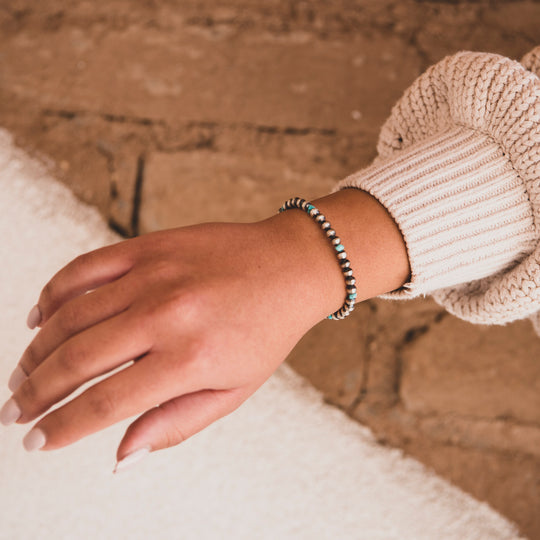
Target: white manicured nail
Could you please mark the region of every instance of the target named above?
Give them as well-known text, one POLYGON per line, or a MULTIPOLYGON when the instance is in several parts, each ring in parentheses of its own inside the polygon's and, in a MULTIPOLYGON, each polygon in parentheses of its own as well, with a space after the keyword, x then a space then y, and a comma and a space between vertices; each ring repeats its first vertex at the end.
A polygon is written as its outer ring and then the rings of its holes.
POLYGON ((38 326, 41 321, 42 317, 41 312, 39 308, 39 306, 35 305, 30 312, 27 319, 27 325, 30 329, 34 329, 38 326))
POLYGON ((126 456, 121 460, 117 462, 113 472, 115 474, 132 466, 144 458, 151 450, 150 446, 146 446, 131 453, 126 456))
POLYGON ((0 412, 0 421, 3 425, 7 426, 17 421, 20 417, 22 412, 21 410, 13 398, 10 398, 3 406, 0 412))
POLYGON ((26 380, 27 376, 26 374, 20 365, 17 366, 10 376, 8 383, 8 388, 14 393, 25 380, 26 380))
POLYGON ((34 428, 26 434, 26 435, 23 439, 23 445, 26 450, 30 452, 37 450, 41 448, 45 445, 46 441, 46 437, 43 431, 38 428, 34 428))

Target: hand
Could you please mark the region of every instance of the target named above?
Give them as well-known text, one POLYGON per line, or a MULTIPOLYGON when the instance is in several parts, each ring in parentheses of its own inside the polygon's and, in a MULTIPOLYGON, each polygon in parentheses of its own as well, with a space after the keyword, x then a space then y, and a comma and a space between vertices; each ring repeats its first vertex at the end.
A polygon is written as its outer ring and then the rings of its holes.
MULTIPOLYGON (((328 294, 321 303, 316 285, 309 280, 310 267, 315 279, 317 251, 307 254, 303 238, 294 239, 282 226, 288 221, 299 219, 318 240, 319 233, 307 217, 292 212, 255 225, 210 224, 149 234, 83 255, 64 267, 44 288, 37 305, 41 314, 40 330, 22 356, 20 366, 27 376, 14 392, 12 402, 20 410, 19 423, 29 423, 96 376, 107 376, 43 418, 35 426, 31 440, 38 440, 44 451, 61 447, 135 414, 143 413, 128 429, 117 451, 118 460, 147 445, 154 451, 180 443, 217 419, 233 411, 266 380, 310 327, 341 303, 343 292, 342 278, 330 251, 327 263, 337 270, 337 300, 326 308, 328 294)), ((321 239, 321 249, 328 250, 325 239, 321 239)))
MULTIPOLYGON (((23 355, 10 381, 13 395, 0 412, 0 421, 26 423, 44 414, 24 440, 27 449, 56 449, 133 415, 143 414, 129 427, 117 451, 118 461, 144 447, 156 450, 175 445, 237 408, 269 377, 308 329, 341 306, 345 292, 344 281, 333 248, 312 220, 299 210, 292 210, 255 224, 209 224, 160 232, 133 239, 83 255, 58 272, 44 288, 37 305, 39 331, 23 355), (48 410, 90 381, 95 384, 53 411, 48 410)), ((395 289, 409 279, 410 269, 402 236, 391 217, 375 199, 360 190, 346 190, 315 201, 340 233, 357 276, 358 301, 395 289)))

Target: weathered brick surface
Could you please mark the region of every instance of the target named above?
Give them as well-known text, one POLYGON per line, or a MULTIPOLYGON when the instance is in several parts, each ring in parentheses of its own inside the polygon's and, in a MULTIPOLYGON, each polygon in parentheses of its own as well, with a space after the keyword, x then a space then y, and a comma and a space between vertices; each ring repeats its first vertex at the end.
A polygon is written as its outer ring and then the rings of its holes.
MULTIPOLYGON (((330 191, 334 181, 368 164, 375 154, 376 135, 395 101, 420 72, 446 55, 463 49, 492 51, 518 59, 540 40, 540 2, 529 0, 505 1, 289 0, 172 0, 157 3, 126 0, 72 1, 67 9, 64 0, 16 0, 0 7, 0 124, 11 130, 24 147, 55 160, 57 173, 81 198, 98 206, 114 228, 128 235, 205 220, 254 220, 274 213, 284 199, 295 193, 312 197, 330 191)), ((518 523, 531 538, 540 537, 540 402, 539 341, 525 321, 501 329, 473 326, 454 319, 428 298, 396 303, 376 299, 363 303, 346 322, 322 322, 300 342, 288 361, 324 392, 327 400, 373 428, 380 441, 399 446, 479 498, 486 500, 518 523)))
POLYGON ((326 400, 347 410, 353 408, 363 390, 368 372, 367 358, 360 353, 366 348, 368 333, 368 327, 364 322, 369 318, 371 310, 370 304, 366 302, 358 306, 355 311, 356 316, 347 318, 338 325, 325 320, 317 326, 302 339, 288 358, 289 363, 293 366, 296 371, 305 376, 315 385, 324 390, 326 400))
POLYGON ((400 392, 403 404, 409 411, 420 414, 456 414, 473 419, 506 418, 521 423, 540 424, 540 340, 534 338, 530 324, 524 321, 502 327, 478 325, 474 326, 453 317, 447 317, 404 350, 402 357, 402 375, 400 392))
POLYGON ((143 31, 137 26, 118 32, 106 33, 98 38, 82 30, 63 27, 43 41, 32 32, 21 32, 4 45, 4 55, 17 59, 17 63, 5 63, 1 71, 4 84, 45 109, 93 113, 171 123, 194 121, 198 122, 241 123, 294 128, 344 129, 350 131, 374 129, 387 111, 387 103, 399 98, 399 90, 419 74, 419 58, 415 50, 394 38, 374 42, 360 35, 349 41, 319 42, 309 36, 293 39, 273 39, 254 32, 229 40, 227 35, 210 38, 189 25, 175 35, 165 34, 158 28, 143 31), (379 89, 379 100, 370 99, 374 83, 379 89), (39 47, 39 68, 36 70, 36 47, 39 47))
POLYGON ((316 174, 301 174, 290 169, 284 161, 265 159, 259 156, 251 157, 203 150, 181 153, 152 153, 145 163, 145 179, 141 198, 140 221, 140 231, 145 232, 206 221, 230 221, 249 222, 259 220, 277 212, 283 201, 293 193, 310 193, 321 196, 329 192, 334 183, 331 178, 320 177, 316 174), (163 201, 168 201, 168 205, 163 205, 163 201))

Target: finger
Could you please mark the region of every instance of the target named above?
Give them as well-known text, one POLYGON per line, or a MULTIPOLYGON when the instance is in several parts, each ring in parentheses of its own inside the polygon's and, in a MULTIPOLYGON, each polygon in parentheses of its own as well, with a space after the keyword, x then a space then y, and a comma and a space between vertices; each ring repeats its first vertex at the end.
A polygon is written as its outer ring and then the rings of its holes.
MULTIPOLYGON (((127 276, 111 283, 107 284, 89 293, 75 298, 62 305, 52 316, 38 333, 24 352, 19 362, 19 366, 25 376, 29 375, 52 353, 69 338, 86 329, 112 317, 124 311, 128 308, 133 297, 133 286, 127 276)), ((10 389, 14 392, 22 381, 20 377, 14 377, 14 381, 10 381, 10 389)))
POLYGON ((62 268, 45 286, 40 295, 37 306, 33 309, 29 318, 30 326, 43 325, 61 305, 73 298, 116 279, 128 272, 134 263, 128 253, 127 247, 121 243, 116 245, 106 247, 81 255, 62 268))
MULTIPOLYGON (((25 437, 25 441, 40 440, 39 448, 50 450, 65 446, 131 416, 141 413, 176 396, 200 390, 197 386, 196 370, 188 363, 179 363, 171 370, 169 356, 150 353, 139 361, 90 387, 72 400, 43 417, 25 437)), ((27 449, 37 449, 35 445, 25 444, 27 449)))
POLYGON ((132 455, 142 449, 147 448, 153 451, 174 446, 181 443, 222 417, 237 409, 256 389, 243 387, 227 390, 204 390, 178 397, 149 410, 130 425, 117 450, 118 469, 123 468, 122 463, 125 458, 132 455))
POLYGON ((37 366, 12 396, 21 411, 18 423, 24 423, 32 420, 63 399, 85 383, 147 353, 151 347, 152 343, 139 320, 133 316, 129 310, 90 328, 68 340, 51 354, 47 359, 37 366))

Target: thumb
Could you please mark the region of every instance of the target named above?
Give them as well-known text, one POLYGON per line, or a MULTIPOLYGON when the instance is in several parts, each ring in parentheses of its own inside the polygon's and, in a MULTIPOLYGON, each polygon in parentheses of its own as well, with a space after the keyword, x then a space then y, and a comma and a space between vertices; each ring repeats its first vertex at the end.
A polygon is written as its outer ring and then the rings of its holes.
POLYGON ((227 390, 203 390, 177 397, 149 410, 142 415, 129 426, 117 450, 117 461, 114 472, 118 472, 137 462, 150 452, 174 446, 189 438, 220 418, 234 411, 254 392, 256 388, 241 387, 227 390))

